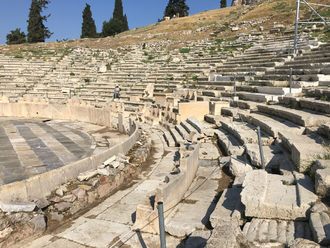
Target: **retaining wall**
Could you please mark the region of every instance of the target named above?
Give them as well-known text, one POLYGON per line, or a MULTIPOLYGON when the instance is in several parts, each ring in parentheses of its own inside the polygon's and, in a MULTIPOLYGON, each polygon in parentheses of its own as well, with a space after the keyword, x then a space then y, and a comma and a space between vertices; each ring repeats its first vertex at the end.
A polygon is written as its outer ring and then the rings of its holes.
POLYGON ((196 175, 198 169, 199 153, 199 142, 194 142, 191 146, 190 144, 188 151, 180 152, 180 174, 176 175, 168 175, 169 179, 169 182, 158 187, 155 191, 155 202, 153 206, 150 203, 150 198, 145 199, 143 203, 137 205, 136 216, 136 223, 141 223, 138 227, 134 227, 144 232, 153 233, 159 233, 158 211, 151 212, 158 207, 158 202, 164 202, 164 214, 165 218, 169 215, 174 206, 180 202, 187 191, 196 175))
MULTIPOLYGON (((4 185, 0 187, 0 201, 29 201, 49 195, 51 191, 55 189, 62 184, 72 179, 77 177, 79 173, 96 168, 109 158, 119 153, 125 154, 135 143, 139 136, 138 129, 136 123, 130 121, 131 136, 126 140, 119 144, 103 152, 75 162, 62 167, 33 177, 25 180, 4 185)), ((7 117, 41 118, 54 119, 59 119, 84 122, 110 127, 110 122, 111 114, 109 109, 97 109, 93 107, 87 107, 75 106, 70 104, 64 105, 38 104, 32 103, 8 103, 0 101, 0 117, 7 117)))

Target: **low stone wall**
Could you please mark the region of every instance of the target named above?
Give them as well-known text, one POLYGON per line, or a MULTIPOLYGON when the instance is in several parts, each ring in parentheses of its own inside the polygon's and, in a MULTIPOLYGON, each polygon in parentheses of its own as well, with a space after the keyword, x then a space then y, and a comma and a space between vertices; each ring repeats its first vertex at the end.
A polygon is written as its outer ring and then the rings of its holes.
POLYGON ((174 206, 181 201, 184 192, 186 192, 191 184, 192 180, 194 179, 197 172, 198 167, 199 155, 199 144, 197 142, 189 146, 188 151, 180 152, 181 159, 180 160, 180 168, 181 172, 178 177, 174 175, 170 177, 170 182, 157 188, 156 192, 156 199, 155 197, 156 202, 161 202, 165 203, 164 208, 164 212, 170 209, 174 206), (181 197, 176 197, 181 195, 181 197), (177 198, 174 200, 172 199, 177 198))
POLYGON ((198 169, 199 147, 199 142, 195 142, 189 146, 188 150, 182 147, 181 146, 180 153, 180 175, 168 175, 169 182, 158 187, 155 192, 155 202, 153 206, 150 203, 150 199, 145 199, 144 203, 137 205, 136 216, 136 223, 141 223, 137 228, 143 232, 154 233, 159 233, 158 211, 154 211, 150 216, 150 214, 153 210, 157 208, 158 202, 164 202, 164 213, 165 217, 169 215, 174 206, 179 203, 182 199, 185 193, 189 188, 192 182, 196 175, 198 169))
MULTIPOLYGON (((64 166, 55 170, 50 171, 19 182, 15 182, 10 184, 4 185, 0 187, 0 201, 28 201, 49 195, 52 190, 71 179, 76 178, 79 173, 89 170, 94 169, 103 162, 109 158, 119 153, 125 154, 135 143, 139 136, 138 129, 135 122, 131 122, 130 130, 131 136, 123 142, 103 152, 64 166)), ((84 107, 69 105, 34 104, 30 103, 6 103, 0 102, 0 116, 13 117, 38 118, 60 119, 85 122, 105 126, 110 126, 110 119, 111 114, 109 109, 98 109, 91 107, 84 107)))

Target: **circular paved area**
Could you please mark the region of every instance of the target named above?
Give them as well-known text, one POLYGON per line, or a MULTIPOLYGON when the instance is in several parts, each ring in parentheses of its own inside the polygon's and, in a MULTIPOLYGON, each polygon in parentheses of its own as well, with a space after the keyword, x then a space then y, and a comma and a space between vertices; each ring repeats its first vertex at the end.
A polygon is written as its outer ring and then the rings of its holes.
POLYGON ((36 175, 42 173, 52 170, 86 157, 92 155, 96 147, 96 142, 94 138, 85 131, 81 131, 77 129, 88 130, 95 133, 99 130, 105 128, 100 126, 64 121, 51 121, 49 122, 37 119, 0 118, 0 185, 11 183, 11 182, 23 180, 36 175))

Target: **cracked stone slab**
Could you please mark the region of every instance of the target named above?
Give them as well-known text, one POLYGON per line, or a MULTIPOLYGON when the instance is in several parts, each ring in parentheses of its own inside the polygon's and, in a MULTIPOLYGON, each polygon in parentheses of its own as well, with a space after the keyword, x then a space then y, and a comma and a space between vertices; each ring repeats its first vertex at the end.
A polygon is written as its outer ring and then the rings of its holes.
POLYGON ((122 235, 130 230, 128 226, 121 224, 103 220, 98 220, 94 219, 88 221, 74 229, 70 232, 65 235, 64 234, 64 238, 71 240, 84 245, 93 246, 91 247, 107 248, 113 240, 117 237, 122 235))

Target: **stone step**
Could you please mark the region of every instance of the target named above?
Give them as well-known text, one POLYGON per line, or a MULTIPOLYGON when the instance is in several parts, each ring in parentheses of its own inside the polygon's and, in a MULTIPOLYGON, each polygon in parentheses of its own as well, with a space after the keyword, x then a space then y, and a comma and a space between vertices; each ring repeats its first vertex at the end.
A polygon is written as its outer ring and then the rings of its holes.
POLYGON ((184 129, 190 134, 191 132, 195 132, 197 136, 197 140, 198 139, 204 138, 204 135, 202 134, 197 130, 189 123, 187 121, 183 121, 179 124, 181 124, 181 127, 182 125, 184 129))
POLYGON ((175 147, 175 145, 176 145, 174 140, 170 132, 166 130, 164 130, 163 133, 164 133, 164 137, 166 141, 168 146, 171 147, 175 147))
POLYGON ((282 131, 289 131, 294 134, 301 135, 305 132, 305 128, 291 122, 278 117, 275 117, 259 112, 248 113, 240 112, 239 115, 243 120, 255 126, 261 126, 259 127, 274 138, 278 138, 278 133, 282 131))
POLYGON ((206 123, 204 123, 200 122, 197 118, 191 117, 190 116, 187 120, 187 122, 191 125, 201 134, 205 134, 207 136, 212 137, 214 134, 214 129, 213 129, 208 126, 206 126, 206 123))
POLYGON ((169 130, 172 136, 174 141, 175 141, 175 146, 180 146, 181 143, 184 143, 184 140, 178 131, 174 128, 170 128, 170 130, 169 130))
POLYGON ((274 243, 278 242, 284 244, 291 245, 295 239, 301 238, 311 240, 311 231, 308 222, 290 221, 282 220, 260 219, 255 218, 250 222, 248 222, 244 225, 243 232, 248 240, 251 242, 261 242, 263 243, 267 242, 274 243))
POLYGON ((235 100, 230 100, 230 106, 235 107, 237 107, 243 109, 256 110, 257 108, 257 103, 251 101, 235 100))
POLYGON ((243 143, 239 141, 236 137, 232 135, 227 131, 221 127, 214 131, 217 136, 218 140, 218 144, 221 148, 226 154, 226 156, 235 155, 241 155, 244 153, 245 149, 243 146, 243 143))
POLYGON ((213 228, 219 223, 222 222, 229 222, 233 221, 238 225, 242 215, 244 211, 244 207, 241 202, 240 198, 240 194, 242 190, 241 188, 229 188, 224 190, 215 208, 210 217, 210 221, 213 228))
MULTIPOLYGON (((309 74, 307 75, 314 74, 320 74, 321 72, 321 68, 308 68, 298 69, 294 68, 293 70, 292 68, 292 75, 304 75, 309 74)), ((271 71, 267 71, 266 70, 265 75, 289 75, 290 73, 290 68, 289 66, 285 68, 274 68, 276 69, 271 71)))
POLYGON ((300 172, 303 172, 319 157, 323 158, 327 154, 329 153, 325 147, 323 146, 323 142, 327 144, 329 141, 319 135, 314 133, 310 135, 297 135, 290 132, 290 130, 285 131, 281 131, 277 133, 281 139, 283 144, 291 153, 291 159, 300 172))
POLYGON ((240 92, 237 93, 240 99, 243 99, 256 102, 261 102, 265 103, 270 102, 278 102, 278 98, 283 95, 272 94, 262 93, 241 92, 240 92))
POLYGON ((180 125, 176 125, 175 128, 178 132, 183 138, 184 140, 191 141, 189 137, 190 136, 186 129, 182 126, 180 125))
POLYGON ((246 126, 242 124, 237 122, 221 121, 220 121, 222 128, 238 139, 242 144, 249 143, 253 143, 257 144, 258 140, 258 138, 256 132, 248 126, 246 126))
POLYGON ((259 105, 257 106, 259 111, 273 116, 277 116, 290 121, 301 126, 308 127, 318 127, 328 122, 330 122, 330 118, 327 116, 311 110, 301 110, 289 108, 282 105, 259 105))
POLYGON ((330 219, 327 213, 325 212, 319 212, 315 213, 311 213, 309 222, 312 230, 312 234, 314 241, 321 245, 326 246, 330 245, 330 219))

